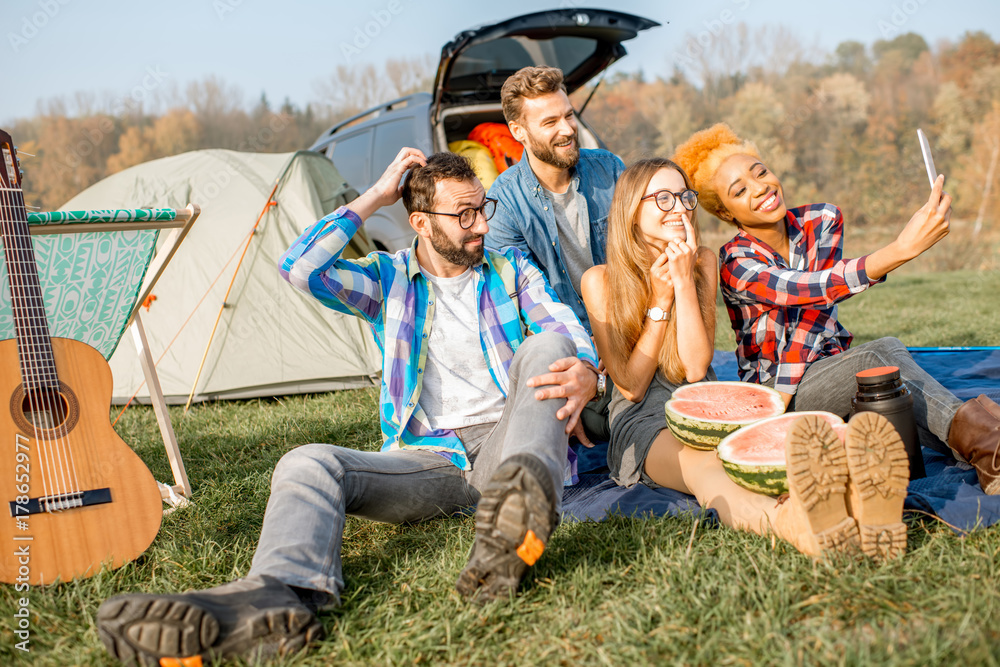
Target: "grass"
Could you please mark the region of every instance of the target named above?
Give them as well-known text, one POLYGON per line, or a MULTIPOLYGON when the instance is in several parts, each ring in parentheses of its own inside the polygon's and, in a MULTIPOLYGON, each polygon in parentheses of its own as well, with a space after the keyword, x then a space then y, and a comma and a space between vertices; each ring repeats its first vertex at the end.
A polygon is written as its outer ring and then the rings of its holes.
MULTIPOLYGON (((392 526, 348 519, 343 557, 347 587, 342 607, 321 616, 328 638, 310 651, 274 663, 279 665, 374 664, 779 664, 999 664, 1000 660, 1000 532, 995 527, 961 538, 934 519, 910 517, 907 556, 886 565, 844 560, 816 564, 778 540, 706 525, 695 517, 643 520, 616 517, 605 522, 562 525, 516 599, 479 608, 463 602, 452 589, 475 535, 472 518, 441 519, 414 526, 392 526)), ((109 665, 96 631, 95 614, 101 600, 122 591, 172 592, 221 584, 248 572, 267 499, 270 472, 283 453, 306 442, 327 442, 368 449, 379 447, 375 389, 318 395, 195 406, 186 416, 174 408, 172 415, 195 492, 194 504, 165 517, 158 537, 141 559, 118 570, 57 586, 30 590, 31 653, 16 651, 10 630, 19 594, 9 586, 0 588, 0 665, 109 665)), ((842 316, 859 343, 890 331, 909 345, 1000 345, 996 295, 1000 288, 1000 271, 901 276, 843 305, 842 316)), ((162 481, 171 478, 151 409, 131 407, 116 427, 162 481)))

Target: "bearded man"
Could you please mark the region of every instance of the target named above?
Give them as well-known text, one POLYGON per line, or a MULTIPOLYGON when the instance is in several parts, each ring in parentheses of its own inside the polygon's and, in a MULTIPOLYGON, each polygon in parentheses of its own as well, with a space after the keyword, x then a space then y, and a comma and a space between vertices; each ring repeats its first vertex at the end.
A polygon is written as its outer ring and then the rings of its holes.
POLYGON ((466 159, 448 152, 425 157, 418 149, 404 148, 375 185, 359 198, 308 227, 281 258, 280 274, 295 287, 335 310, 361 318, 369 325, 383 353, 379 416, 384 443, 379 453, 323 443, 305 444, 286 453, 275 468, 258 547, 246 578, 210 589, 178 594, 123 594, 104 602, 98 613, 99 633, 112 655, 127 663, 161 664, 222 658, 248 660, 295 652, 324 633, 315 612, 339 604, 344 585, 340 553, 347 514, 381 522, 410 523, 450 515, 476 505, 476 542, 455 586, 464 597, 483 602, 512 595, 526 571, 544 551, 560 515, 561 489, 569 471, 568 436, 596 388, 596 356, 589 336, 570 309, 556 300, 540 272, 516 249, 484 250, 483 239, 495 208, 466 159), (417 236, 410 249, 348 261, 340 255, 371 213, 402 198, 417 236))
MULTIPOLYGON (((592 328, 580 293, 580 280, 585 271, 595 265, 604 264, 608 217, 615 185, 624 168, 623 162, 608 150, 579 148, 577 117, 566 91, 561 70, 553 67, 524 67, 508 78, 500 90, 504 115, 513 136, 524 146, 524 155, 519 162, 502 173, 490 188, 489 197, 497 200, 497 209, 486 238, 487 246, 497 248, 512 246, 521 250, 545 275, 560 301, 569 306, 589 332, 592 328)), ((588 436, 607 440, 608 436, 603 376, 599 381, 597 404, 588 407, 582 418, 588 436)), ((590 444, 586 437, 580 437, 582 443, 590 444)))

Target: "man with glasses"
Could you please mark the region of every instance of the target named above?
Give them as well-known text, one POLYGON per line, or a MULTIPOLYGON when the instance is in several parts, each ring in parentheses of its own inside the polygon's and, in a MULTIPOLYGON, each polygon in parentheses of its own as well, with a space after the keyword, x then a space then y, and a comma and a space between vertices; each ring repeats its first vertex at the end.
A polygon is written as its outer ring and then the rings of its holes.
POLYGON ((216 588, 176 595, 123 594, 105 602, 98 613, 99 633, 111 653, 122 660, 156 665, 161 658, 250 658, 294 652, 323 634, 316 609, 338 604, 344 585, 339 558, 346 514, 392 523, 409 523, 453 514, 476 504, 476 541, 455 586, 463 596, 482 602, 513 594, 527 568, 540 557, 558 521, 563 481, 571 474, 567 436, 596 388, 596 356, 590 338, 571 310, 556 300, 542 274, 516 249, 488 250, 482 242, 495 209, 465 158, 447 152, 426 157, 417 149, 405 148, 368 192, 308 228, 281 258, 280 272, 290 283, 332 308, 367 321, 383 352, 380 421, 384 442, 380 453, 324 444, 309 444, 291 450, 276 465, 258 547, 248 577, 216 588), (340 254, 368 216, 402 197, 417 236, 409 250, 346 261, 340 254))
MULTIPOLYGON (((486 240, 488 247, 516 246, 542 270, 560 300, 571 307, 588 331, 592 329, 581 297, 580 281, 584 272, 595 265, 605 263, 607 224, 615 183, 624 170, 623 162, 608 150, 580 149, 575 111, 567 95, 562 72, 555 67, 524 67, 508 78, 501 90, 502 109, 512 134, 525 148, 520 162, 503 172, 490 189, 489 196, 498 200, 498 210, 486 240)), ((605 440, 611 435, 607 425, 607 403, 605 399, 584 412, 585 427, 591 436, 605 440)), ((585 445, 590 443, 582 429, 577 434, 585 445)), ((604 398, 604 380, 602 376, 598 399, 604 398)))

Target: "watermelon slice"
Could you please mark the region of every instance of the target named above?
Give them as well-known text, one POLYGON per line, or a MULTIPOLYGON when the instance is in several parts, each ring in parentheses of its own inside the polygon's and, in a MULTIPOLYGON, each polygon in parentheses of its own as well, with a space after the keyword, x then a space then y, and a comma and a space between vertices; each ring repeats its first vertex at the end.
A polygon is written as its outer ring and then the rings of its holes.
POLYGON ((782 414, 785 408, 782 397, 776 390, 762 385, 736 381, 714 381, 685 385, 675 390, 665 406, 667 424, 674 436, 684 444, 700 450, 713 450, 723 438, 740 428, 766 418, 782 414))
POLYGON ((840 417, 829 412, 815 411, 789 413, 763 420, 739 430, 724 438, 717 448, 717 454, 730 478, 737 484, 747 489, 761 494, 777 496, 789 492, 786 473, 785 442, 787 434, 795 420, 804 415, 818 415, 827 420, 841 439, 845 437, 846 425, 840 417))

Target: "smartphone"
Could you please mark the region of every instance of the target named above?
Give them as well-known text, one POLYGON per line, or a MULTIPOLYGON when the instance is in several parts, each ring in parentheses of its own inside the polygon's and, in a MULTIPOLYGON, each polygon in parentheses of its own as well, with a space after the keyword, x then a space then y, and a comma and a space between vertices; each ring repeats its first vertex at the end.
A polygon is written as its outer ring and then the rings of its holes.
POLYGON ((935 168, 928 139, 921 129, 918 129, 917 132, 924 163, 931 187, 933 187, 938 175, 935 168))

